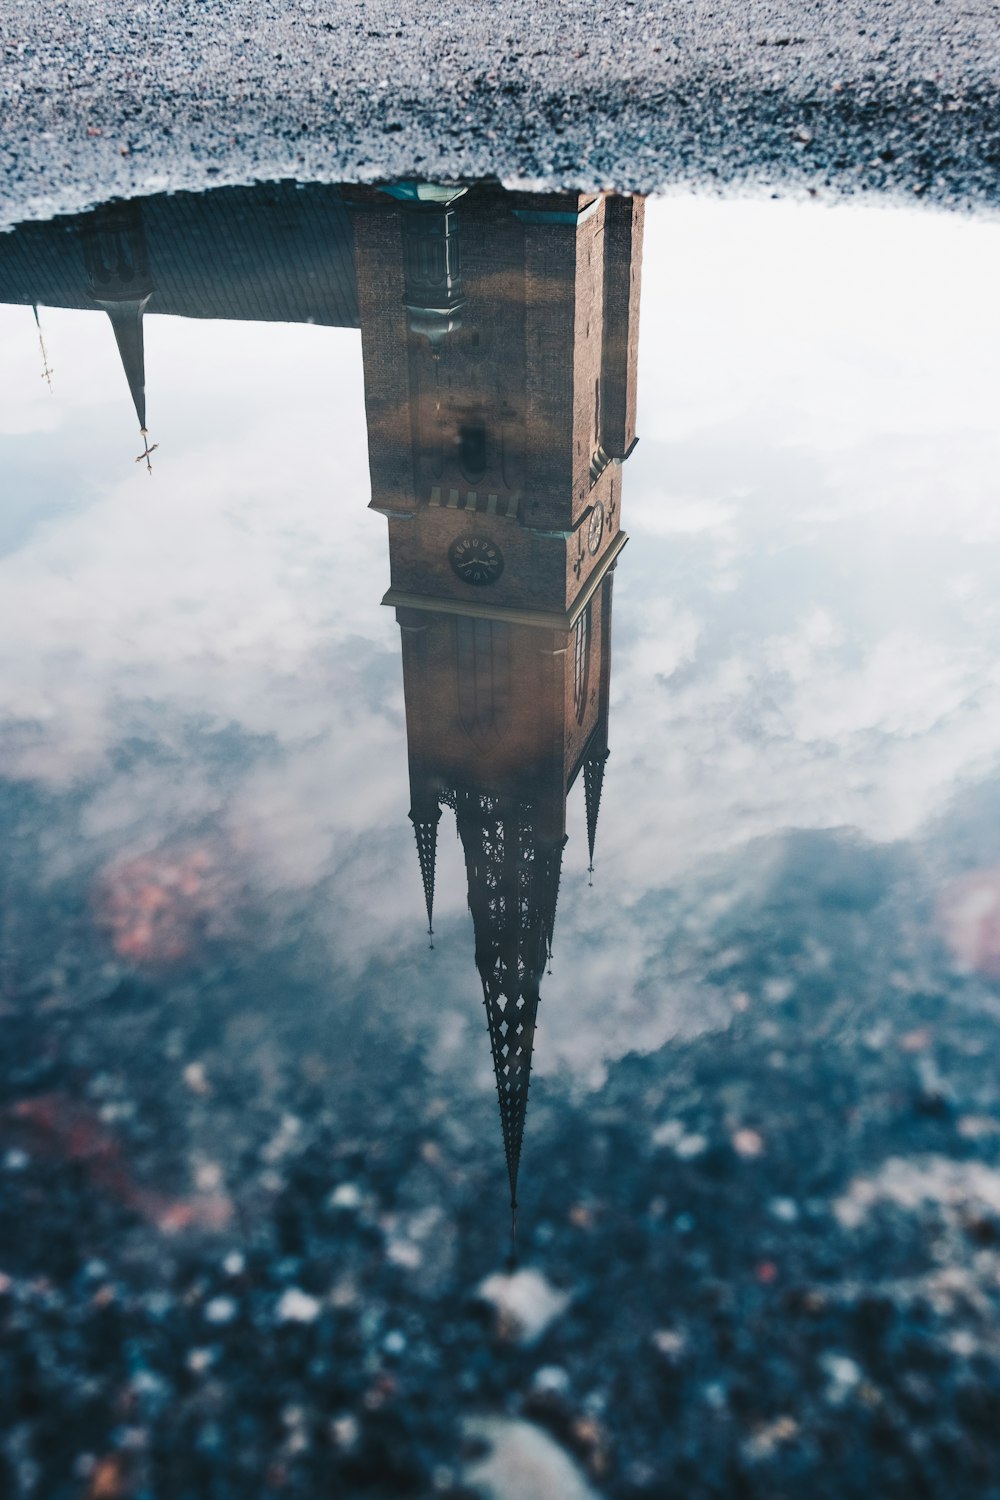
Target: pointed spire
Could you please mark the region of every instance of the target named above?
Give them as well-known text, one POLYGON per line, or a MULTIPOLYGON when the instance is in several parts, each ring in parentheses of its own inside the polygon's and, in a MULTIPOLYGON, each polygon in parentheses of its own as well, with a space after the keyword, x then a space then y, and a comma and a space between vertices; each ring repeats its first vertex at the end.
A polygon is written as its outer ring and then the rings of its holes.
POLYGON ((512 1246, 516 1228, 517 1182, 523 1140, 540 983, 551 947, 560 879, 563 842, 545 843, 537 837, 531 807, 487 794, 467 792, 456 797, 456 816, 466 861, 469 897, 476 939, 476 962, 482 982, 497 1086, 512 1211, 512 1246))
POLYGON ((606 765, 610 752, 604 749, 588 756, 584 764, 584 783, 589 854, 588 872, 592 879, 594 864, 594 853, 598 819, 606 765))
MULTIPOLYGON (((421 817, 412 809, 409 816, 413 823, 424 892, 428 923, 428 935, 433 939, 433 910, 435 883, 437 832, 441 814, 440 807, 436 807, 432 815, 428 817, 421 817)), ((432 941, 430 947, 434 946, 432 941)))
POLYGON ((143 315, 149 296, 137 301, 110 301, 101 303, 110 320, 128 383, 141 433, 146 433, 146 416, 143 315))

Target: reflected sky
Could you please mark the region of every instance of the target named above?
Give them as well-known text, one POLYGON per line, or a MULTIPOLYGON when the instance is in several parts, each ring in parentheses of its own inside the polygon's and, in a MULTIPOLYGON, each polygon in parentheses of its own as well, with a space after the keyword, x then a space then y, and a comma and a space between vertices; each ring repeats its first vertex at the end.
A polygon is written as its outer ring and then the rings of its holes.
MULTIPOLYGON (((1000 305, 991 293, 1000 226, 918 211, 668 198, 646 205, 636 450, 624 469, 623 522, 632 539, 617 568, 608 763, 591 889, 582 784, 570 789, 551 977, 546 977, 534 1067, 594 1085, 611 1059, 728 1022, 731 1012, 706 982, 705 921, 768 869, 767 840, 793 829, 849 828, 879 842, 916 838, 960 789, 992 775, 1000 745, 999 495, 1000 305)), ((491 1089, 461 848, 449 828, 438 850, 434 953, 427 952, 421 883, 411 827, 399 630, 381 599, 389 582, 385 521, 371 511, 361 339, 356 329, 146 315, 146 393, 155 472, 135 464, 134 419, 116 345, 102 313, 41 308, 50 395, 31 307, 0 305, 0 770, 30 794, 17 816, 36 821, 39 889, 70 878, 88 889, 113 960, 116 928, 100 894, 143 859, 196 863, 217 906, 249 912, 262 950, 303 932, 326 954, 331 997, 389 960, 401 977, 408 1025, 428 1033, 430 1067, 469 1054, 491 1089)), ((222 940, 247 941, 235 915, 222 940)))

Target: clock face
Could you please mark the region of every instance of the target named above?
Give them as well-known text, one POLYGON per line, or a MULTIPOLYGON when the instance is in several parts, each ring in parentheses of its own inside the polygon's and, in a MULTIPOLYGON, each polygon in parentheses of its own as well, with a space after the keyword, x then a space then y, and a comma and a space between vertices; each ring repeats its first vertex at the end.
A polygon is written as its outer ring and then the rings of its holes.
POLYGON ((456 539, 450 546, 448 555, 451 568, 460 580, 474 586, 490 585, 496 582, 502 574, 504 566, 503 554, 498 546, 486 536, 474 534, 465 534, 456 539))
POLYGON ((604 526, 604 507, 602 502, 598 501, 593 508, 590 519, 588 533, 588 546, 590 555, 595 555, 600 547, 604 526))

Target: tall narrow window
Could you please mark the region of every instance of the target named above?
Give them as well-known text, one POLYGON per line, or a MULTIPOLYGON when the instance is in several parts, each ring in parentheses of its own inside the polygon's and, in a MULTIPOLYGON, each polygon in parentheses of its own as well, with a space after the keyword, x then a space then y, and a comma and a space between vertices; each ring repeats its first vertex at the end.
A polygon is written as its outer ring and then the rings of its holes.
POLYGON ((456 619, 459 717, 466 734, 480 749, 488 749, 500 742, 507 730, 510 701, 510 627, 503 622, 461 616, 456 619))
POLYGON ((486 430, 482 423, 462 424, 459 430, 459 463, 464 476, 471 482, 478 480, 485 473, 487 456, 486 451, 486 430))
POLYGON ((575 628, 574 655, 574 706, 578 722, 582 722, 586 709, 590 659, 592 605, 590 601, 578 619, 575 628))

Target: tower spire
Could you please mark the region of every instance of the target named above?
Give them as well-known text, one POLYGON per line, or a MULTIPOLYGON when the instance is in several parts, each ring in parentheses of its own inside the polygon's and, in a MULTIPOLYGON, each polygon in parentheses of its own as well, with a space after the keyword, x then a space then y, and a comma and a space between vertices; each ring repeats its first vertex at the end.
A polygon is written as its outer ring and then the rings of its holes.
POLYGON ((606 765, 610 752, 605 748, 587 756, 584 765, 584 784, 589 855, 588 871, 591 885, 594 865, 594 853, 598 819, 606 765))
MULTIPOLYGON (((421 816, 412 809, 409 815, 414 827, 428 922, 428 935, 433 939, 433 910, 435 882, 437 834, 441 813, 440 807, 436 807, 430 816, 421 816)), ((429 946, 433 948, 433 940, 429 946)))
POLYGON ((512 1211, 512 1248, 516 1231, 517 1183, 524 1131, 540 984, 552 942, 564 841, 550 843, 538 838, 532 806, 490 794, 461 791, 456 798, 456 816, 467 867, 469 903, 475 932, 476 963, 482 980, 498 1096, 512 1211))
POLYGON ((141 432, 146 433, 146 413, 143 314, 149 299, 148 295, 138 300, 105 301, 100 302, 111 323, 141 432))

